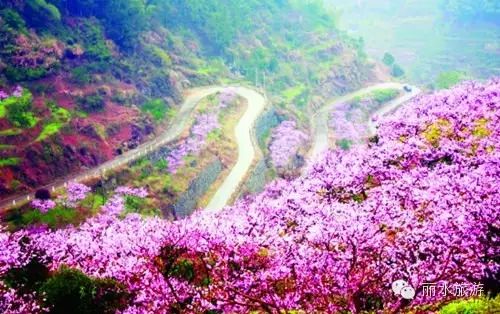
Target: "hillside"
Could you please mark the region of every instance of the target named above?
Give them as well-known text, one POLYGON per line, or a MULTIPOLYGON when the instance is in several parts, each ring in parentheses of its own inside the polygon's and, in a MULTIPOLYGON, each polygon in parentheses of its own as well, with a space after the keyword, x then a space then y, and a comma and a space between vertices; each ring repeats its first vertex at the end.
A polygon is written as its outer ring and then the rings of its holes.
MULTIPOLYGON (((447 303, 457 298, 451 295, 430 297, 423 296, 419 287, 426 282, 441 284, 484 284, 484 292, 498 293, 498 235, 500 178, 498 174, 500 81, 496 79, 486 83, 468 82, 455 88, 420 97, 380 122, 378 132, 368 146, 348 151, 338 150, 330 151, 303 177, 291 181, 279 180, 271 184, 258 196, 242 200, 218 213, 199 212, 187 219, 175 222, 123 213, 128 197, 146 198, 147 190, 121 187, 94 216, 82 224, 52 231, 36 224, 14 234, 4 230, 1 234, 0 270, 1 286, 0 309, 8 313, 39 312, 40 307, 54 307, 63 312, 71 306, 100 306, 111 312, 134 313, 157 312, 179 313, 322 312, 327 313, 372 311, 383 310, 392 313, 436 312, 451 313, 461 305, 447 303), (391 292, 391 283, 398 279, 407 280, 417 293, 413 300, 402 299, 391 292), (30 277, 31 269, 39 269, 40 277, 30 277), (84 283, 89 290, 71 288, 84 283), (92 287, 101 291, 96 295, 90 294, 92 287), (49 292, 48 298, 40 298, 43 291, 49 292)), ((88 190, 81 186, 72 186, 65 202, 44 201, 37 205, 45 211, 54 206, 82 207, 88 190)), ((499 310, 499 301, 481 299, 469 305, 482 312, 499 310)))
POLYGON ((283 115, 299 120, 303 128, 308 128, 307 112, 326 97, 346 92, 374 78, 360 42, 352 39, 337 29, 335 15, 327 13, 319 1, 155 1, 106 1, 104 8, 99 1, 74 1, 36 0, 4 1, 0 1, 0 168, 0 198, 16 193, 30 191, 57 178, 92 167, 121 154, 152 138, 172 123, 186 88, 225 82, 249 82, 266 88, 273 103, 283 115))
POLYGON ((499 42, 500 24, 500 2, 485 0, 437 0, 403 1, 381 0, 335 1, 328 1, 342 11, 340 27, 349 30, 350 35, 363 37, 367 54, 381 61, 388 52, 404 70, 407 80, 425 86, 440 88, 439 79, 440 74, 452 71, 465 72, 470 78, 485 79, 500 75, 500 46, 499 42))

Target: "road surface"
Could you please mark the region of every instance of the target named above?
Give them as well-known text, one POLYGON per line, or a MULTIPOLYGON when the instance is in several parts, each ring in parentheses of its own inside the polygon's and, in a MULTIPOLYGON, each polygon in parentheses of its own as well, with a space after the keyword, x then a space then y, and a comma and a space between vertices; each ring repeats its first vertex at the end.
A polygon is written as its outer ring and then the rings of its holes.
POLYGON ((240 87, 236 88, 236 92, 241 96, 247 99, 248 103, 247 109, 235 128, 235 135, 238 148, 238 159, 235 165, 220 187, 218 189, 205 209, 211 211, 217 211, 223 208, 231 199, 244 179, 247 173, 250 168, 255 157, 257 146, 252 135, 252 130, 256 120, 264 108, 266 101, 264 97, 256 91, 240 87))
MULTIPOLYGON (((189 91, 175 119, 176 123, 152 140, 142 144, 135 149, 128 151, 123 154, 96 167, 88 170, 59 179, 45 186, 39 187, 48 189, 52 191, 60 189, 66 186, 71 181, 81 182, 93 178, 103 176, 108 172, 125 165, 157 149, 170 143, 178 138, 185 128, 195 107, 201 100, 209 95, 219 92, 227 87, 222 86, 196 88, 189 91)), ((253 122, 264 107, 265 103, 264 97, 252 89, 243 87, 234 87, 235 91, 243 97, 248 99, 248 108, 244 115, 241 119, 236 128, 236 137, 238 141, 239 153, 237 164, 221 187, 221 191, 217 191, 214 197, 210 203, 212 209, 220 208, 229 200, 247 171, 251 163, 250 159, 255 155, 255 150, 251 140, 248 140, 249 128, 253 127, 253 122)), ((15 195, 0 201, 0 213, 4 211, 34 199, 34 193, 27 193, 22 195, 15 195)))
MULTIPOLYGON (((309 164, 312 164, 320 154, 330 147, 328 136, 329 131, 328 122, 331 110, 332 110, 337 106, 349 101, 358 96, 362 96, 378 89, 393 88, 403 91, 403 95, 391 101, 384 105, 377 111, 373 115, 383 116, 409 100, 419 94, 422 91, 416 87, 394 82, 388 82, 386 83, 380 83, 361 89, 349 94, 328 101, 312 116, 313 143, 307 159, 309 164), (408 86, 412 89, 410 93, 404 90, 404 86, 408 86)), ((375 133, 376 130, 374 122, 369 119, 368 126, 371 134, 375 133)))

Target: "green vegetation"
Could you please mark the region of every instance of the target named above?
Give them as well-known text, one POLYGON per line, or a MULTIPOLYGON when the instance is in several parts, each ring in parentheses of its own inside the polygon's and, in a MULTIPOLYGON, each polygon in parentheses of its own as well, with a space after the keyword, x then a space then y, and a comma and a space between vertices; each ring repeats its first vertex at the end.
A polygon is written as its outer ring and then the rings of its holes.
POLYGON ((14 145, 2 144, 0 144, 0 151, 2 150, 6 150, 11 149, 15 147, 14 145))
POLYGON ((91 113, 100 111, 104 109, 105 103, 105 102, 102 96, 97 93, 92 94, 80 97, 77 100, 78 105, 80 109, 88 113, 91 113))
POLYGON ((497 310, 500 309, 500 298, 498 295, 495 299, 481 298, 477 299, 461 300, 454 301, 446 305, 439 310, 439 314, 465 314, 488 313, 496 313, 497 310))
POLYGON ((169 108, 163 99, 153 99, 148 101, 144 104, 141 107, 142 110, 151 114, 151 115, 156 122, 162 121, 167 115, 168 112, 169 114, 169 108))
POLYGON ((400 77, 404 75, 405 73, 403 69, 397 64, 393 64, 391 71, 391 75, 395 77, 400 77))
POLYGON ((32 107, 32 95, 30 91, 24 88, 20 97, 12 96, 0 101, 0 108, 5 108, 0 110, 0 118, 2 113, 2 112, 13 125, 17 127, 26 128, 30 128, 37 124, 37 120, 34 115, 31 111, 32 107))
POLYGON ((59 132, 60 128, 64 125, 60 122, 51 122, 43 126, 43 128, 42 131, 36 140, 37 141, 41 141, 52 135, 53 135, 59 132))
POLYGON ((303 93, 306 89, 306 87, 302 84, 295 86, 285 90, 284 92, 283 90, 283 96, 287 102, 291 102, 297 97, 303 93))
POLYGON ((59 22, 61 19, 61 15, 57 7, 52 4, 47 2, 44 0, 26 0, 26 6, 24 12, 27 21, 33 26, 50 26, 50 23, 59 22))
POLYGON ((394 64, 395 60, 394 56, 391 54, 387 52, 385 52, 382 60, 384 64, 388 66, 392 66, 394 64))
POLYGON ((152 54, 157 58, 158 58, 160 64, 164 66, 170 66, 172 65, 172 61, 170 57, 167 52, 156 46, 150 45, 149 48, 150 49, 152 54))
POLYGON ((3 20, 5 24, 4 26, 12 31, 12 30, 16 30, 21 32, 22 33, 27 33, 26 23, 25 22, 23 18, 14 10, 7 8, 0 10, 0 16, 2 20, 3 20))
POLYGON ((55 229, 59 227, 74 223, 77 217, 77 213, 75 209, 71 208, 67 208, 59 205, 46 213, 42 213, 37 209, 28 211, 22 214, 21 221, 15 222, 25 226, 27 225, 40 224, 47 224, 50 228, 55 229))
MULTIPOLYGON (((79 270, 69 268, 64 266, 55 271, 51 272, 46 263, 43 252, 35 251, 31 256, 29 261, 22 266, 11 268, 1 278, 4 283, 9 287, 14 288, 23 293, 27 293, 32 294, 34 291, 39 296, 39 300, 46 307, 50 308, 50 313, 59 314, 73 313, 82 314, 110 314, 127 307, 130 297, 130 295, 122 284, 112 279, 105 278, 103 279, 89 277, 79 270)), ((29 241, 27 238, 22 241, 29 241)))
POLYGON ((8 113, 7 112, 6 106, 3 101, 0 101, 0 118, 6 117, 4 116, 8 113))
MULTIPOLYGON (((78 31, 80 36, 83 40, 84 56, 89 59, 101 64, 101 65, 105 65, 104 61, 109 61, 111 58, 111 53, 109 48, 106 44, 105 39, 103 32, 102 26, 93 19, 85 19, 78 31)), ((76 75, 76 80, 80 79, 84 80, 89 74, 93 69, 89 64, 85 66, 81 66, 81 70, 77 70, 76 75), (79 73, 82 76, 78 77, 79 73)))
POLYGON ((125 210, 123 214, 124 216, 130 213, 138 213, 145 216, 160 216, 162 212, 154 208, 147 198, 141 198, 133 196, 125 196, 125 210))
POLYGON ((79 270, 62 267, 42 284, 39 290, 45 295, 44 303, 51 308, 51 313, 57 314, 58 313, 92 314, 105 313, 114 313, 119 309, 123 309, 127 306, 129 295, 126 291, 123 285, 114 280, 108 279, 94 279, 87 276, 79 270))
POLYGON ((5 76, 10 80, 14 82, 31 81, 39 79, 43 77, 47 74, 47 69, 40 67, 35 68, 21 67, 15 67, 8 65, 5 70, 5 76))
POLYGON ((80 85, 85 85, 90 83, 92 78, 87 68, 83 66, 78 66, 71 70, 71 77, 72 81, 80 85))
POLYGON ((167 169, 168 165, 168 161, 167 163, 166 159, 161 159, 157 161, 154 165, 157 170, 162 171, 166 169, 167 169))
POLYGON ((57 1, 58 9, 66 14, 83 17, 94 16, 99 19, 104 26, 107 35, 122 47, 128 49, 134 47, 139 34, 145 29, 147 18, 149 14, 147 7, 150 4, 139 0, 130 0, 126 1, 114 0, 107 1, 87 0, 77 0, 69 2, 57 1))
POLYGON ((9 128, 11 129, 1 130, 0 132, 0 136, 9 136, 18 135, 22 133, 22 130, 17 128, 9 128))
POLYGON ((348 150, 350 149, 352 145, 352 141, 344 138, 344 139, 337 140, 336 145, 340 147, 343 150, 348 150))
POLYGON ((449 72, 444 72, 440 73, 436 81, 436 87, 439 89, 447 89, 452 87, 453 86, 466 79, 466 73, 461 71, 447 71, 449 72))
POLYGON ((386 89, 381 89, 373 91, 370 96, 378 103, 381 104, 391 100, 395 98, 399 95, 399 90, 397 89, 388 88, 386 89))
POLYGON ((8 158, 0 158, 0 167, 10 166, 14 166, 19 164, 21 160, 20 158, 14 157, 10 157, 8 158))
POLYGON ((53 101, 47 101, 47 107, 51 108, 52 115, 51 119, 48 123, 44 125, 42 130, 38 137, 37 137, 36 141, 41 141, 59 132, 60 129, 71 119, 71 115, 69 111, 64 108, 60 107, 53 101))
POLYGON ((104 195, 97 193, 89 193, 89 195, 81 202, 81 206, 84 208, 88 208, 90 209, 92 213, 96 213, 105 203, 107 199, 104 195))

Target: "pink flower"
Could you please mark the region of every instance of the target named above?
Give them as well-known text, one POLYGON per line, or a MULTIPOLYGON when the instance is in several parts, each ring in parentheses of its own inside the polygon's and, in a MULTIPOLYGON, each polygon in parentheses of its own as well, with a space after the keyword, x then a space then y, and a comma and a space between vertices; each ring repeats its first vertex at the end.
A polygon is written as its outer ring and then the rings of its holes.
POLYGON ((37 209, 42 213, 46 213, 50 210, 54 208, 56 205, 56 203, 52 200, 49 199, 47 200, 34 199, 31 203, 31 205, 32 207, 37 209))

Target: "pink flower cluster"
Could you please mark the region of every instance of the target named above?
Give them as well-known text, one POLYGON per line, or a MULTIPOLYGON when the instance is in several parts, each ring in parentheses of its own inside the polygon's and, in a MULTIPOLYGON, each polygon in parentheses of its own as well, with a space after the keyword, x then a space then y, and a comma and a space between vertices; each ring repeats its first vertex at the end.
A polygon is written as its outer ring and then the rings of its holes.
POLYGON ((36 209, 37 209, 42 213, 46 213, 50 210, 54 208, 56 206, 56 202, 53 202, 55 201, 49 199, 47 200, 34 199, 31 203, 31 206, 36 209))
POLYGON ((67 188, 67 201, 71 204, 75 204, 80 201, 86 198, 87 194, 89 193, 91 189, 87 186, 83 184, 75 182, 70 182, 67 188))
POLYGON ((0 101, 9 97, 9 95, 5 92, 2 90, 0 90, 0 101))
POLYGON ((115 194, 127 196, 125 195, 140 197, 140 198, 144 198, 148 196, 148 194, 147 190, 143 187, 138 188, 134 188, 123 186, 119 187, 115 190, 115 194))
POLYGON ((219 108, 225 108, 235 100, 237 95, 235 89, 230 87, 226 88, 219 94, 219 108))
POLYGON ((167 157, 168 165, 168 169, 171 173, 175 173, 179 167, 181 167, 184 163, 185 156, 197 154, 204 147, 206 139, 209 133, 219 127, 218 117, 217 113, 206 113, 198 116, 195 123, 192 127, 190 136, 173 149, 167 157))
MULTIPOLYGON (((209 310, 230 313, 303 311, 307 313, 326 313, 376 311, 399 313, 414 310, 419 306, 450 299, 437 293, 434 297, 423 296, 421 287, 423 283, 470 283, 491 281, 500 268, 495 259, 498 254, 498 232, 500 217, 500 173, 498 169, 500 146, 500 79, 486 83, 466 83, 454 89, 419 98, 389 118, 382 119, 377 142, 365 149, 357 147, 350 151, 331 151, 303 177, 293 180, 276 180, 254 199, 244 199, 218 213, 200 211, 185 220, 170 222, 157 218, 129 214, 123 220, 114 214, 123 211, 122 195, 118 193, 108 201, 103 212, 80 225, 54 231, 49 230, 30 234, 26 231, 11 233, 0 229, 0 263, 0 278, 9 268, 26 263, 27 256, 20 248, 19 239, 29 235, 33 247, 45 252, 53 270, 64 264, 96 277, 111 277, 123 283, 134 296, 125 313, 167 313, 180 308, 187 313, 203 313, 209 310), (391 283, 398 279, 405 279, 418 292, 413 300, 402 300, 391 291, 391 283)), ((14 303, 23 302, 23 295, 0 288, 0 310, 10 314, 14 303)), ((41 311, 31 310, 34 298, 28 296, 25 305, 33 314, 41 311)))
POLYGON ((278 168, 282 168, 289 165, 292 157, 296 155, 300 147, 304 145, 308 141, 308 136, 303 132, 297 128, 295 121, 284 121, 272 131, 272 138, 270 146, 270 153, 274 166, 278 168))
POLYGON ((348 140, 356 144, 364 143, 368 135, 368 131, 366 127, 366 121, 368 121, 370 112, 374 111, 376 102, 362 101, 356 105, 346 103, 336 106, 330 113, 329 128, 333 131, 337 140, 348 140))
POLYGON ((169 172, 174 173, 176 172, 178 168, 184 165, 185 156, 198 154, 204 146, 207 137, 210 132, 218 128, 219 128, 218 117, 219 110, 226 108, 228 105, 236 99, 236 92, 234 88, 228 87, 219 93, 219 102, 218 107, 212 108, 210 112, 199 115, 196 120, 195 124, 191 128, 190 137, 186 139, 170 152, 166 159, 168 163, 168 168, 169 172))
POLYGON ((12 94, 12 96, 16 97, 20 97, 22 96, 23 88, 20 86, 18 84, 12 94))
POLYGON ((11 95, 10 95, 6 92, 2 90, 0 90, 0 101, 5 99, 9 97, 21 97, 23 92, 23 88, 19 85, 17 85, 11 95))

